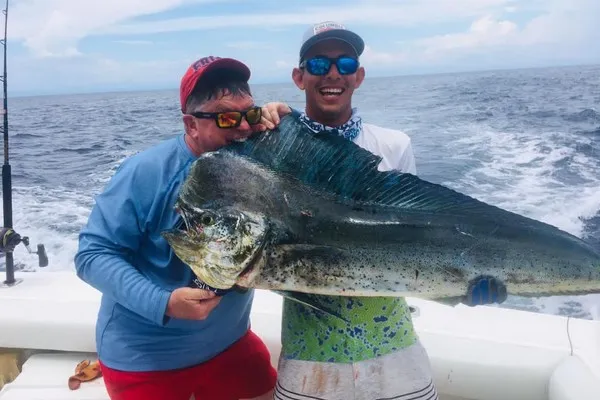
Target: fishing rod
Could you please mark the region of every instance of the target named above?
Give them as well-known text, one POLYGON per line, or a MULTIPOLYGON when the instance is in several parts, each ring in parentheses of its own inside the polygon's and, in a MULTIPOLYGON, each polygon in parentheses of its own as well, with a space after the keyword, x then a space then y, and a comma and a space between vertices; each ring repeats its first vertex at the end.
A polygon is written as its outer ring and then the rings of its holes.
POLYGON ((18 244, 23 243, 29 253, 38 255, 38 262, 40 267, 44 267, 48 265, 48 258, 43 244, 38 244, 35 253, 29 246, 29 238, 25 236, 21 237, 13 228, 12 209, 12 189, 11 166, 9 160, 8 108, 7 81, 7 40, 8 10, 9 0, 6 0, 6 8, 2 11, 5 17, 4 32, 4 37, 0 41, 3 48, 4 59, 3 70, 3 74, 0 80, 3 84, 3 109, 1 110, 3 117, 3 125, 2 130, 4 142, 4 162, 2 168, 2 184, 4 225, 0 230, 0 252, 3 252, 5 256, 6 272, 6 279, 1 287, 7 287, 14 286, 22 281, 15 279, 15 273, 13 251, 18 244))

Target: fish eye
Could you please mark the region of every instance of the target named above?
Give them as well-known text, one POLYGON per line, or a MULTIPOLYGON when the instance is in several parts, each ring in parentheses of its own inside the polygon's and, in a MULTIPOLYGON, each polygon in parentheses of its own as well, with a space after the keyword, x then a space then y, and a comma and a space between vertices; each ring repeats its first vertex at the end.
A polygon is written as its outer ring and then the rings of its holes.
POLYGON ((200 219, 200 222, 204 225, 210 225, 214 224, 214 219, 212 215, 208 214, 203 214, 200 219))

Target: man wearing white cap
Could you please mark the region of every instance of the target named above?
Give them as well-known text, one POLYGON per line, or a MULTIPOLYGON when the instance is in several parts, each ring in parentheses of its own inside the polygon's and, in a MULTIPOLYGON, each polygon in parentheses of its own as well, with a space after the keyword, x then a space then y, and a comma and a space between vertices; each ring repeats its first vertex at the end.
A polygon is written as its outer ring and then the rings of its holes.
MULTIPOLYGON (((278 378, 275 399, 325 399, 329 400, 372 399, 434 400, 438 398, 432 377, 427 353, 420 343, 413 327, 409 308, 404 298, 324 296, 309 295, 310 299, 317 308, 328 310, 329 314, 286 298, 284 302, 282 329, 282 350, 279 362, 278 378), (332 316, 340 315, 343 319, 332 316)), ((383 158, 379 168, 383 170, 396 169, 416 175, 415 162, 410 138, 402 132, 365 123, 351 103, 353 92, 361 86, 366 70, 360 65, 359 56, 364 52, 364 43, 361 37, 337 23, 329 21, 313 25, 305 34, 299 55, 299 66, 293 69, 292 76, 297 87, 305 92, 306 106, 304 113, 293 110, 308 127, 317 132, 340 135, 383 158)), ((281 110, 281 103, 272 104, 265 108, 267 119, 275 125, 280 121, 277 115, 270 117, 269 110, 281 110)))

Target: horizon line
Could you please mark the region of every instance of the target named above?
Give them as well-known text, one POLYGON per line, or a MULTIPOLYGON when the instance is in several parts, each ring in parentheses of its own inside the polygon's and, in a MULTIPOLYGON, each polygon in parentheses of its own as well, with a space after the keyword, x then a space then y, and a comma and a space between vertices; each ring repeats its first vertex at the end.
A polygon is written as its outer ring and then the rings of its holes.
MULTIPOLYGON (((592 67, 600 66, 600 62, 591 62, 589 63, 561 64, 541 66, 505 67, 478 69, 462 69, 434 72, 409 72, 397 74, 381 74, 369 76, 369 80, 392 78, 415 77, 422 77, 448 75, 457 75, 469 73, 483 73, 509 71, 563 68, 592 67)), ((177 91, 178 87, 162 87, 158 86, 154 88, 115 88, 104 90, 93 89, 88 91, 82 91, 76 90, 64 92, 46 93, 42 91, 36 94, 31 91, 16 91, 15 94, 10 94, 10 89, 8 92, 8 98, 22 98, 41 97, 64 96, 76 96, 113 93, 117 94, 139 92, 173 91, 177 91)), ((250 86, 263 86, 289 84, 294 84, 289 80, 285 80, 265 81, 261 81, 254 83, 250 80, 250 86)))

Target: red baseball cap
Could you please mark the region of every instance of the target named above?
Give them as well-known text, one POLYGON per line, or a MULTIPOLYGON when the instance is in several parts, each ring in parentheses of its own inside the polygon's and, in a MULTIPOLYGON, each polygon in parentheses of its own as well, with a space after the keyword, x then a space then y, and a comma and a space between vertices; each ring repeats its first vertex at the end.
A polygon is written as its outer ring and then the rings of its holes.
POLYGON ((251 75, 250 70, 245 64, 237 60, 230 58, 223 58, 215 56, 206 56, 192 63, 182 78, 180 86, 180 99, 182 112, 184 112, 186 102, 189 96, 200 79, 206 72, 217 69, 227 69, 239 72, 243 75, 244 79, 248 81, 251 75))

